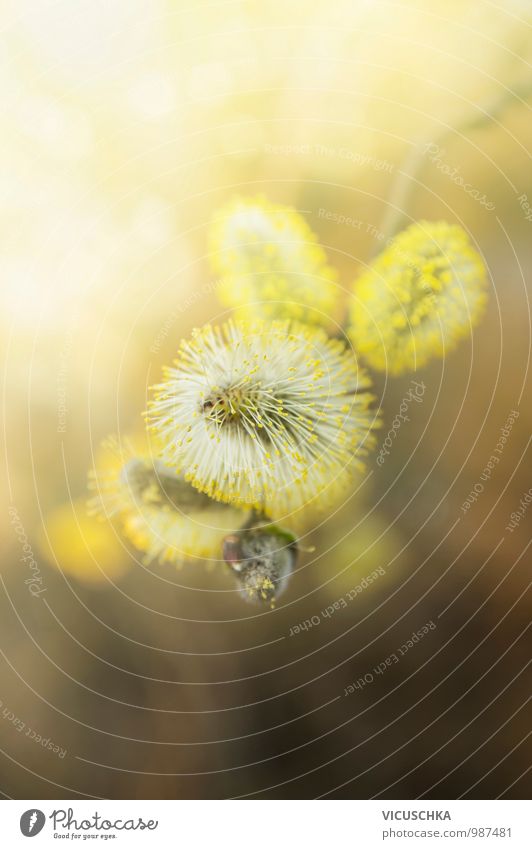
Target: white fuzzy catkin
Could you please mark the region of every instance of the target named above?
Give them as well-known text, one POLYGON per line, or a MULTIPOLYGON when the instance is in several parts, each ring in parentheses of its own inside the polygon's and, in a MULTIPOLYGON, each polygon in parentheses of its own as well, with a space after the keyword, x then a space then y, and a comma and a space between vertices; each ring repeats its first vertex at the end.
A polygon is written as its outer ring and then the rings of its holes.
POLYGON ((165 461, 201 491, 218 500, 239 505, 252 505, 274 518, 282 518, 307 505, 329 505, 349 485, 354 469, 363 469, 363 458, 374 443, 375 414, 370 410, 369 378, 358 365, 352 350, 339 339, 330 339, 322 329, 287 321, 266 322, 230 322, 220 327, 205 326, 182 344, 176 364, 166 370, 164 382, 157 386, 148 413, 149 426, 155 431, 165 461))

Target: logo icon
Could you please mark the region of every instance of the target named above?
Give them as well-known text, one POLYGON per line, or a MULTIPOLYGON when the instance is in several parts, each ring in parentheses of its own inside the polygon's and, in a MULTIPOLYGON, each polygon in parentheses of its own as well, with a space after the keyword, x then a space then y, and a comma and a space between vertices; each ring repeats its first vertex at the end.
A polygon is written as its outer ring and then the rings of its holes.
POLYGON ((20 829, 23 835, 28 837, 32 837, 38 834, 44 826, 46 819, 45 815, 40 809, 29 809, 23 813, 20 819, 20 829))

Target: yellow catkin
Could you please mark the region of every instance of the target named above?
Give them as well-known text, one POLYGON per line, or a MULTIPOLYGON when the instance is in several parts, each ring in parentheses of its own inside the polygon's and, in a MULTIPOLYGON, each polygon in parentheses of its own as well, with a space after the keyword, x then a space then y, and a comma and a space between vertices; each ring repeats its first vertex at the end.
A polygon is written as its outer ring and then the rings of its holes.
POLYGON ((399 234, 355 283, 350 315, 349 333, 357 350, 373 369, 399 374, 420 368, 432 358, 441 358, 454 349, 460 340, 468 336, 483 313, 487 297, 486 269, 483 260, 471 244, 465 231, 458 226, 445 223, 420 221, 399 234))

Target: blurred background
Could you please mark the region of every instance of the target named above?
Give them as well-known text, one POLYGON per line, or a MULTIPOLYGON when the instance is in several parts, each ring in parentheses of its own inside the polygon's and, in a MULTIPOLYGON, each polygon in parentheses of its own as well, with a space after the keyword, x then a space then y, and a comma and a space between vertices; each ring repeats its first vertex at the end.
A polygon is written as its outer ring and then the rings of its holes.
MULTIPOLYGON (((185 0, 60 1, 6 0, 2 3, 0 225, 0 291, 5 475, 1 492, 0 731, 1 792, 13 798, 104 798, 525 797, 530 794, 530 631, 530 519, 525 494, 530 491, 529 295, 532 260, 532 170, 530 166, 532 55, 530 3, 511 0, 500 6, 481 0, 344 0, 189 2, 185 0), (148 566, 115 528, 86 516, 87 474, 104 436, 138 432, 148 390, 194 326, 224 317, 209 272, 207 230, 215 211, 236 194, 294 205, 319 236, 346 296, 353 280, 382 245, 382 233, 423 217, 461 223, 488 263, 491 295, 486 319, 456 352, 413 376, 426 386, 381 468, 370 458, 367 475, 341 509, 313 530, 288 589, 272 612, 243 602, 222 563, 148 566), (408 639, 429 622, 435 626, 400 654, 408 639), (502 436, 498 464, 484 472, 502 436)), ((389 428, 413 378, 380 377, 374 383, 389 428)))

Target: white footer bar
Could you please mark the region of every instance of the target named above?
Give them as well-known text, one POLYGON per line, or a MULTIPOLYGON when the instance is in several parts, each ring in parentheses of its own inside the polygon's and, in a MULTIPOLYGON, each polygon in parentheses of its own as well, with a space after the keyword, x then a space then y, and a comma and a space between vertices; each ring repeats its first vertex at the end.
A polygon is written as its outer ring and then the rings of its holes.
POLYGON ((414 849, 463 847, 523 849, 532 847, 532 832, 529 803, 525 801, 373 801, 355 800, 321 801, 258 800, 240 801, 106 800, 101 801, 10 800, 0 802, 0 846, 46 847, 76 844, 80 845, 128 847, 144 846, 222 849, 281 849, 322 849, 326 847, 368 849, 379 847, 414 849))

